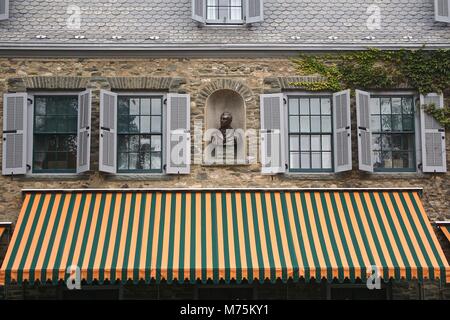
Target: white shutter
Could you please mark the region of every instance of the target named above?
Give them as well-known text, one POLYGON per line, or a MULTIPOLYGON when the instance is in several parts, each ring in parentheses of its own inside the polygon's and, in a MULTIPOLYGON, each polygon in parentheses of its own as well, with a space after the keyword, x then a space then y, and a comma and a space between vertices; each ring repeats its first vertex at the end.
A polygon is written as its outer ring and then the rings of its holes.
POLYGON ((335 172, 343 172, 352 170, 352 160, 351 137, 350 90, 346 90, 333 94, 333 115, 334 129, 334 152, 335 172))
POLYGON ((0 20, 5 20, 9 18, 9 0, 0 0, 0 20))
POLYGON ((191 151, 190 136, 190 96, 187 94, 168 94, 167 97, 166 130, 167 134, 166 153, 166 174, 189 174, 190 172, 191 151))
POLYGON ((91 124, 91 94, 90 89, 79 94, 78 115, 78 132, 77 155, 77 173, 82 173, 90 170, 90 158, 91 124))
POLYGON ((100 147, 99 154, 99 170, 102 172, 113 173, 117 172, 117 120, 117 94, 106 90, 100 90, 100 134, 99 143, 100 147))
POLYGON ((435 19, 436 21, 450 23, 450 0, 435 0, 435 19))
POLYGON ((272 175, 286 172, 286 144, 285 140, 286 128, 286 123, 285 119, 286 115, 286 109, 284 103, 284 98, 283 94, 263 94, 261 97, 261 139, 260 144, 262 168, 262 174, 270 174, 272 175))
POLYGON ((421 129, 422 151, 422 168, 423 172, 446 172, 446 154, 445 131, 444 127, 433 117, 424 111, 424 105, 435 104, 439 109, 444 107, 443 95, 441 94, 431 93, 425 96, 423 95, 420 96, 421 109, 421 129))
POLYGON ((3 175, 15 175, 26 174, 27 144, 27 108, 28 98, 26 93, 18 93, 16 94, 5 94, 4 97, 3 120, 3 160, 2 171, 3 175))
POLYGON ((246 16, 245 20, 247 24, 249 24, 263 21, 264 19, 264 11, 263 6, 264 8, 263 0, 248 0, 246 1, 245 2, 245 16, 246 16))
POLYGON ((364 91, 356 90, 356 98, 357 120, 358 144, 359 165, 359 169, 362 171, 373 172, 372 149, 372 135, 370 125, 370 93, 364 91))
POLYGON ((192 0, 192 19, 201 23, 205 23, 206 19, 206 1, 208 0, 192 0))

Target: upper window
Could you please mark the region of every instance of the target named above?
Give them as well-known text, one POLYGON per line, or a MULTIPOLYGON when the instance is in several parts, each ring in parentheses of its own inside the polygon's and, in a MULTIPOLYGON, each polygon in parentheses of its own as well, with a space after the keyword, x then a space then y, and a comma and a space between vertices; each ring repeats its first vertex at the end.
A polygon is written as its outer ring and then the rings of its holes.
POLYGON ((306 96, 302 97, 289 97, 288 101, 289 133, 289 167, 291 172, 312 171, 324 171, 329 172, 333 171, 333 145, 332 112, 331 97, 327 96, 321 97, 313 97, 306 96))
POLYGON ((163 119, 162 106, 163 100, 162 96, 118 96, 118 146, 117 150, 118 154, 117 159, 118 172, 135 172, 158 173, 162 173, 162 141, 163 119))
POLYGON ((372 96, 370 100, 372 138, 372 147, 374 167, 374 171, 415 171, 415 120, 414 111, 415 109, 413 96, 372 96))
POLYGON ((192 19, 202 24, 250 24, 260 22, 262 22, 264 17, 264 5, 263 0, 192 0, 192 19))
POLYGON ((214 23, 214 22, 221 23, 238 23, 242 22, 243 18, 243 11, 242 0, 207 0, 207 8, 206 12, 207 14, 206 21, 214 23))
POLYGON ((78 96, 35 96, 34 111, 33 150, 33 173, 44 173, 48 172, 55 173, 75 173, 77 168, 77 127, 78 105, 78 96))

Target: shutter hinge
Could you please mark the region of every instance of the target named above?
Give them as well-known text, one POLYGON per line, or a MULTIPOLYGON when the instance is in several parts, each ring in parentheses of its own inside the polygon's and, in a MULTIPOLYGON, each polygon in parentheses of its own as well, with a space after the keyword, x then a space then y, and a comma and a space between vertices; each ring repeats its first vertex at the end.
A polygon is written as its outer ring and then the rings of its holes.
POLYGON ((167 171, 167 164, 164 164, 163 169, 165 171, 167 171))
POLYGON ((168 98, 164 99, 163 104, 166 105, 167 105, 167 99, 168 98))

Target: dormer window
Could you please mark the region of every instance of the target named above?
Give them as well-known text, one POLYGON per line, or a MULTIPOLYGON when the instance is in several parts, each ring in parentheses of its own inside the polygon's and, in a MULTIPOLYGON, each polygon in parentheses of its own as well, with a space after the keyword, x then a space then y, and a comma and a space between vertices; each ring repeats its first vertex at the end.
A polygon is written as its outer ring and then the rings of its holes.
POLYGON ((192 19, 201 23, 202 24, 220 25, 235 24, 250 24, 263 21, 263 0, 192 0, 192 19))
POLYGON ((206 11, 207 15, 205 20, 210 23, 217 23, 221 24, 234 23, 243 23, 243 9, 242 0, 207 0, 206 7, 206 11))
POLYGON ((0 21, 3 20, 7 20, 9 17, 9 0, 0 0, 0 21))

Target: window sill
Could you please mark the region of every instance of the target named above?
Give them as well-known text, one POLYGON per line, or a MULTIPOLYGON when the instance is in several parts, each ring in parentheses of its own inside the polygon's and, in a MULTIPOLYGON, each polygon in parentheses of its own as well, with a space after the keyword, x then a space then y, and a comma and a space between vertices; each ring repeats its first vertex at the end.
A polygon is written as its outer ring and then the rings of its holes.
POLYGON ((129 180, 138 181, 166 181, 171 179, 171 177, 172 176, 161 173, 156 174, 140 173, 120 173, 116 174, 104 174, 105 180, 112 181, 131 181, 129 180))
POLYGON ((37 174, 30 174, 19 176, 15 176, 12 178, 13 180, 26 181, 45 181, 49 180, 54 181, 67 181, 84 180, 88 180, 90 176, 89 173, 83 173, 79 174, 73 173, 57 174, 45 173, 39 174, 35 173, 37 174))
POLYGON ((403 179, 407 178, 420 179, 429 179, 433 176, 422 172, 372 172, 374 173, 368 172, 364 172, 360 171, 360 174, 376 179, 387 179, 385 178, 394 179, 403 179))

